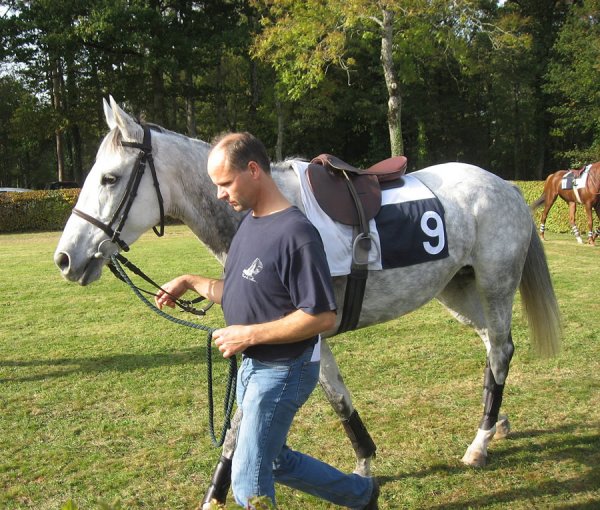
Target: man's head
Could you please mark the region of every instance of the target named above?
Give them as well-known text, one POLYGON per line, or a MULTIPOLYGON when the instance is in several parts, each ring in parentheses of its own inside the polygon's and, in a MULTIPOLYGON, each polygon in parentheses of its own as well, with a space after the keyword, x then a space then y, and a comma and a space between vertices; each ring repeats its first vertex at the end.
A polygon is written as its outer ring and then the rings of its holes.
POLYGON ((208 173, 211 179, 217 186, 217 195, 219 199, 227 200, 234 209, 239 211, 253 208, 258 195, 261 174, 270 174, 270 161, 265 148, 261 141, 248 132, 227 134, 217 140, 209 155, 207 165, 208 173))

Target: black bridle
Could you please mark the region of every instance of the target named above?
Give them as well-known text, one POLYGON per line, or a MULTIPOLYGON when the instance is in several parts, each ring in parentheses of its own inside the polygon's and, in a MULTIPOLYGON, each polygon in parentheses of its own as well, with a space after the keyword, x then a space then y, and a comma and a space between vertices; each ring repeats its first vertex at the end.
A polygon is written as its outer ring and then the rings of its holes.
MULTIPOLYGON (((111 219, 108 224, 74 207, 73 213, 105 232, 109 237, 111 242, 124 251, 129 251, 129 246, 120 236, 135 198, 147 164, 150 169, 159 206, 160 216, 160 222, 159 227, 153 226, 154 233, 160 237, 164 235, 164 224, 165 220, 163 200, 157 176, 152 154, 151 131, 149 127, 144 124, 143 128, 144 134, 142 143, 121 141, 121 146, 139 149, 140 151, 121 200, 111 219)), ((109 258, 111 254, 106 255, 101 251, 104 241, 99 244, 97 256, 103 258, 109 258)))
MULTIPOLYGON (((109 246, 107 253, 103 252, 104 243, 109 242, 126 252, 130 250, 129 246, 120 236, 136 196, 147 164, 150 169, 159 206, 160 218, 159 227, 154 226, 153 230, 158 237, 162 237, 164 233, 165 218, 164 211, 164 205, 152 154, 151 127, 142 124, 144 134, 142 143, 121 141, 121 146, 134 148, 140 150, 122 198, 109 223, 104 223, 96 218, 74 207, 73 213, 105 232, 111 238, 101 242, 98 247, 97 258, 109 259, 108 266, 112 273, 119 279, 127 283, 115 267, 115 258, 134 273, 156 288, 170 295, 141 270, 117 251, 111 253, 109 246)), ((176 298, 172 296, 172 301, 184 311, 203 316, 212 307, 212 301, 204 309, 196 309, 193 305, 205 300, 202 296, 190 301, 176 298)), ((153 293, 135 286, 138 290, 147 294, 156 295, 153 293)))

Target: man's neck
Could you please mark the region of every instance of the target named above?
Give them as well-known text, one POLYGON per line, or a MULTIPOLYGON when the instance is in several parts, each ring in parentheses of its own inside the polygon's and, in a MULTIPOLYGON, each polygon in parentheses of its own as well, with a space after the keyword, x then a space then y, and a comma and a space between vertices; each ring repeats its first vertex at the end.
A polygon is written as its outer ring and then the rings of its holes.
POLYGON ((292 204, 287 199, 280 191, 273 181, 270 181, 269 184, 264 187, 260 197, 252 210, 253 217, 261 217, 271 215, 289 208, 292 204))

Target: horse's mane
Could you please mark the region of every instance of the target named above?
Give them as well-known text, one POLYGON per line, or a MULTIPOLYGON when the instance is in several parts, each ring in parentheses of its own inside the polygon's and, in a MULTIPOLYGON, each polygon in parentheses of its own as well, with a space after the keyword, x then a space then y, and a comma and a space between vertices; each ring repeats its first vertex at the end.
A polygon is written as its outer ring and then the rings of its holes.
MULTIPOLYGON (((115 127, 106 135, 99 148, 98 153, 98 157, 111 154, 120 153, 123 149, 121 144, 122 140, 122 135, 119 128, 115 127)), ((200 139, 191 138, 179 133, 167 129, 155 124, 147 123, 146 125, 150 127, 152 131, 167 135, 184 140, 192 141, 206 146, 210 146, 210 144, 200 139)), ((142 142, 141 138, 138 142, 142 142)))

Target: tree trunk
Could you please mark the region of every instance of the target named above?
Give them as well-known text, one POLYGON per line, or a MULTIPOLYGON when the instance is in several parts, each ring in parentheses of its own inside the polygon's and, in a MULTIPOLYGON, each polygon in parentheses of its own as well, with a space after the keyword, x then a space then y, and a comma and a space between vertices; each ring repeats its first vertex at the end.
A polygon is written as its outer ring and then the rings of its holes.
POLYGON ((152 115, 153 121, 162 126, 165 124, 165 94, 164 79, 162 71, 157 64, 152 66, 151 72, 153 88, 153 110, 152 115))
POLYGON ((277 129, 276 156, 276 161, 283 161, 283 149, 284 127, 284 118, 283 107, 280 99, 276 98, 277 124, 278 128, 277 129))
POLYGON ((197 136, 196 114, 195 105, 195 98, 193 82, 193 74, 190 68, 185 71, 185 95, 186 117, 186 123, 188 136, 194 138, 197 136))
MULTIPOLYGON (((52 81, 53 103, 54 110, 56 111, 58 119, 62 119, 61 78, 61 69, 60 60, 56 58, 52 70, 52 81)), ((59 123, 55 130, 56 153, 57 161, 57 177, 59 181, 66 180, 65 172, 64 153, 64 143, 62 130, 59 123)))
POLYGON ((381 48, 381 58, 388 95, 388 121, 391 155, 394 156, 403 155, 404 149, 402 137, 401 110, 402 104, 397 75, 393 60, 393 28, 394 14, 391 10, 383 9, 383 20, 381 48))

